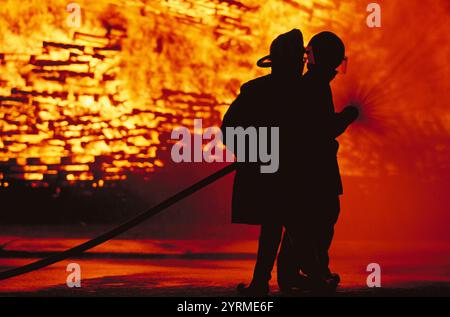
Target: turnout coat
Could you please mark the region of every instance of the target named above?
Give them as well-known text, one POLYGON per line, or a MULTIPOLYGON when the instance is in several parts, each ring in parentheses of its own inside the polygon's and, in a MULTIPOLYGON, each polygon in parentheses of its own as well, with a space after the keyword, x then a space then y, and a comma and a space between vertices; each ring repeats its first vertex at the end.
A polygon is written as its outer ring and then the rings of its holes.
POLYGON ((260 163, 239 162, 234 181, 232 204, 232 223, 256 224, 275 223, 283 224, 300 219, 313 208, 317 200, 335 197, 343 192, 341 179, 337 159, 337 152, 339 145, 335 138, 344 132, 351 121, 346 113, 335 113, 330 85, 308 73, 301 77, 285 79, 269 75, 252 80, 242 85, 239 95, 231 105, 224 117, 221 128, 224 136, 224 144, 227 146, 226 127, 268 127, 279 127, 279 169, 273 174, 263 174, 260 170, 260 163))
MULTIPOLYGON (((234 181, 232 204, 232 222, 248 224, 282 223, 288 202, 285 197, 289 197, 289 185, 283 183, 285 171, 288 164, 285 152, 289 149, 287 136, 295 130, 286 119, 286 111, 291 111, 296 108, 292 103, 299 99, 294 97, 299 86, 300 76, 288 81, 268 75, 248 82, 242 85, 239 95, 229 108, 224 117, 221 128, 224 136, 224 142, 227 146, 226 127, 244 127, 242 128, 254 127, 258 129, 265 126, 269 132, 271 127, 279 127, 279 152, 270 154, 278 156, 280 164, 276 173, 261 173, 259 162, 255 163, 243 162, 238 165, 234 181)), ((268 141, 259 139, 262 136, 258 133, 258 142, 268 141)), ((234 152, 242 150, 236 147, 236 140, 234 152)), ((248 154, 248 143, 245 150, 248 154)), ((267 139, 270 139, 270 133, 268 133, 267 139)), ((270 142, 267 149, 271 149, 270 142)))

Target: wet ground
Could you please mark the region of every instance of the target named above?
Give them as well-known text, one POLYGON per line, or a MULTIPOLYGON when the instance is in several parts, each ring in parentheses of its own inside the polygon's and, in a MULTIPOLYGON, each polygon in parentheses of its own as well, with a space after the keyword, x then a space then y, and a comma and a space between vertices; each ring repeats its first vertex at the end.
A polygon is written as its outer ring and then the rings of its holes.
MULTIPOLYGON (((254 260, 255 241, 238 242, 214 240, 113 240, 94 249, 85 256, 64 261, 40 270, 6 280, 0 282, 0 296, 235 296, 235 286, 241 282, 248 282, 251 276, 254 260), (67 276, 71 273, 66 271, 67 264, 77 262, 81 268, 81 288, 69 288, 66 284, 67 276)), ((426 243, 409 245, 409 249, 401 243, 363 242, 336 241, 332 253, 332 269, 341 274, 342 282, 335 295, 342 296, 450 296, 450 247, 445 243, 426 243), (366 280, 369 273, 365 269, 369 263, 378 263, 381 268, 381 288, 367 288, 366 280)), ((0 243, 10 242, 4 246, 4 252, 0 260, 0 269, 4 270, 30 263, 38 258, 80 243, 84 239, 58 239, 53 237, 45 239, 14 239, 2 237, 0 243)), ((274 296, 280 295, 276 285, 276 274, 274 274, 271 289, 274 296)), ((294 294, 302 296, 309 294, 294 294)))

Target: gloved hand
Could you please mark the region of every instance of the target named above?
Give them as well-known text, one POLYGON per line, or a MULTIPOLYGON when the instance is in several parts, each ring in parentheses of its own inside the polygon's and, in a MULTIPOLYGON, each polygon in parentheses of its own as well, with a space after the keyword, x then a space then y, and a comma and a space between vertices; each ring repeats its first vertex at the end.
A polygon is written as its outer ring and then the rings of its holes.
POLYGON ((349 122, 353 122, 357 119, 359 115, 359 111, 358 108, 352 105, 348 105, 350 106, 345 107, 342 112, 345 116, 349 122))

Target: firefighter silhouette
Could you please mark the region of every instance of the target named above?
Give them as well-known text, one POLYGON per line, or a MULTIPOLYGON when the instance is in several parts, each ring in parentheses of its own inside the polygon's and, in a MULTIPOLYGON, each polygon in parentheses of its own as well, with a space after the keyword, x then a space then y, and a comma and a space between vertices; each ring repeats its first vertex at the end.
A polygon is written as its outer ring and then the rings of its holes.
POLYGON ((278 262, 279 287, 283 290, 300 287, 326 287, 335 283, 338 278, 328 270, 328 249, 333 235, 332 231, 339 212, 339 199, 342 189, 336 157, 338 145, 334 139, 357 117, 356 109, 349 107, 339 114, 335 114, 329 82, 336 76, 336 69, 345 58, 344 44, 334 34, 327 32, 316 35, 308 45, 314 55, 314 64, 308 62, 308 72, 302 77, 305 51, 302 34, 297 28, 277 37, 271 44, 270 55, 261 58, 256 65, 263 67, 271 67, 271 74, 250 81, 242 85, 240 93, 223 118, 222 130, 228 127, 279 127, 280 135, 280 168, 275 174, 261 174, 258 163, 239 163, 235 176, 232 201, 232 222, 261 226, 257 257, 252 281, 247 288, 242 283, 237 288, 241 295, 266 295, 269 290, 269 282, 284 227, 285 232, 278 262))

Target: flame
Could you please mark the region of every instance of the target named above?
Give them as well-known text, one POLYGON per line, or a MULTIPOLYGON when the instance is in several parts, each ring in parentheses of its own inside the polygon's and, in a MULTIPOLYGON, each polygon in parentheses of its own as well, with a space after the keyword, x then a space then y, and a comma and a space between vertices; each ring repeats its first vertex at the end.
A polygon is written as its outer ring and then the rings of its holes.
MULTIPOLYGON (((1 7, 0 68, 0 177, 5 182, 16 179, 39 180, 43 183, 89 181, 97 183, 125 179, 128 172, 148 174, 167 164, 167 150, 170 145, 170 133, 177 125, 192 126, 193 118, 202 118, 205 126, 219 125, 223 114, 238 92, 241 84, 265 73, 254 65, 255 61, 266 53, 274 37, 293 28, 301 28, 306 42, 316 32, 329 28, 341 35, 347 45, 347 54, 350 58, 348 74, 336 80, 336 100, 339 107, 349 101, 348 91, 362 90, 361 100, 368 93, 373 100, 363 105, 368 112, 371 102, 377 111, 388 112, 382 104, 386 98, 379 89, 369 90, 386 79, 388 70, 395 70, 395 62, 401 62, 400 57, 394 58, 387 68, 374 68, 375 63, 389 60, 394 50, 401 50, 401 38, 396 45, 378 31, 367 29, 365 4, 349 0, 290 0, 278 1, 234 0, 106 1, 77 1, 82 11, 82 24, 78 29, 67 25, 66 1, 58 0, 20 2, 4 0, 1 7)), ((342 139, 341 162, 346 175, 363 175, 379 169, 373 167, 382 166, 385 173, 397 173, 404 161, 392 156, 382 164, 383 146, 379 145, 380 121, 389 128, 395 128, 385 116, 372 115, 376 124, 368 124, 358 136, 355 129, 342 139)), ((408 118, 408 114, 400 113, 409 107, 405 100, 398 103, 396 114, 409 131, 427 122, 449 131, 448 110, 442 109, 441 116, 408 118)), ((401 75, 394 73, 400 81, 391 80, 386 82, 385 90, 403 93, 411 74, 401 75)), ((439 141, 434 148, 443 161, 448 157, 448 146, 439 141)), ((404 32, 398 19, 393 23, 386 19, 382 27, 404 32)), ((397 5, 380 1, 386 16, 399 9, 397 5)), ((434 61, 446 59, 448 47, 429 57, 434 61)), ((439 90, 449 87, 445 67, 439 71, 433 69, 431 74, 444 76, 447 80, 439 90)), ((419 52, 426 52, 418 40, 411 42, 419 52)), ((426 43, 430 46, 437 45, 432 36, 426 43)), ((446 18, 445 13, 435 17, 435 22, 446 18)), ((429 10, 434 9, 446 3, 439 1, 429 10)), ((408 4, 417 10, 419 2, 408 4)))

